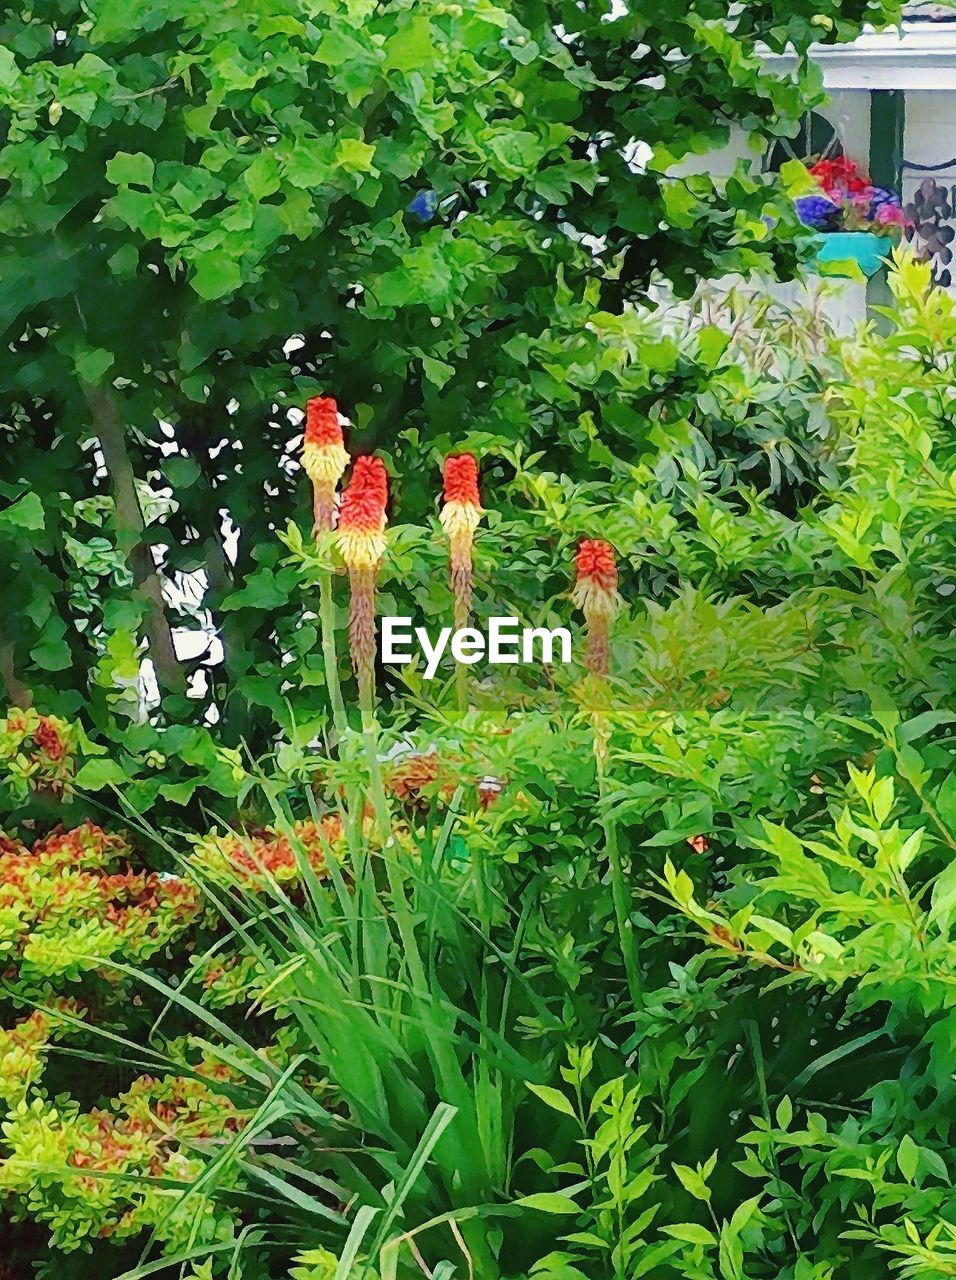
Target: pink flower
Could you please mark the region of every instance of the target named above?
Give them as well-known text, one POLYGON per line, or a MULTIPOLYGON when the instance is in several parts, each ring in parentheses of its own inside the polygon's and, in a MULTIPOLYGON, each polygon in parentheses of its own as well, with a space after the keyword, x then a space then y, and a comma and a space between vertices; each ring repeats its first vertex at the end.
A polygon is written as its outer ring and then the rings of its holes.
POLYGON ((908 227, 910 221, 903 209, 897 205, 887 202, 880 206, 876 213, 876 221, 882 225, 895 226, 902 228, 908 227))

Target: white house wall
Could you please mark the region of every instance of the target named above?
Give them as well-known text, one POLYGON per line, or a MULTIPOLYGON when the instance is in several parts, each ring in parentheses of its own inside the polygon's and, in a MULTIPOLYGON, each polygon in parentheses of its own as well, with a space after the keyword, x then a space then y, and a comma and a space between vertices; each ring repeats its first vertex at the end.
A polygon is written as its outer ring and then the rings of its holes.
MULTIPOLYGON (((832 93, 827 104, 818 111, 834 128, 847 154, 860 161, 865 166, 869 151, 870 124, 869 93, 862 91, 844 90, 832 93)), ((675 174, 710 173, 718 177, 730 177, 740 160, 749 160, 756 169, 762 164, 762 156, 750 145, 749 136, 744 130, 736 128, 731 131, 730 140, 724 147, 702 156, 691 156, 670 171, 675 174)))
POLYGON ((828 103, 818 111, 834 128, 846 154, 857 161, 862 167, 866 168, 870 147, 870 97, 868 92, 857 90, 838 90, 830 93, 828 103))
MULTIPOLYGON (((952 90, 907 89, 905 103, 904 160, 929 166, 956 159, 956 78, 954 74, 952 90)), ((845 153, 866 170, 869 162, 870 146, 871 99, 869 90, 858 88, 832 88, 827 102, 819 111, 835 129, 845 153)), ((749 159, 756 170, 761 164, 761 157, 751 149, 748 136, 743 130, 734 130, 727 146, 708 155, 691 158, 672 172, 708 172, 718 177, 730 177, 740 160, 749 159)), ((850 330, 866 316, 865 287, 849 281, 842 285, 832 280, 827 281, 825 310, 840 330, 850 330)), ((820 281, 812 277, 806 284, 763 285, 781 300, 793 304, 806 303, 818 290, 820 281)), ((927 174, 905 168, 902 186, 903 202, 911 201, 920 183, 927 174)), ((953 187, 956 198, 956 163, 932 175, 941 185, 953 187)), ((734 276, 724 283, 738 288, 742 282, 734 276)))
MULTIPOLYGON (((848 45, 817 45, 810 48, 810 59, 821 69, 825 88, 831 92, 842 90, 900 89, 908 91, 949 90, 954 87, 954 67, 956 63, 956 24, 930 21, 906 22, 902 30, 893 28, 878 32, 867 32, 848 45)), ((766 51, 764 66, 778 68, 781 74, 792 73, 798 62, 794 52, 777 55, 766 51)))
MULTIPOLYGON (((956 158, 956 82, 953 91, 911 91, 906 94, 905 109, 904 160, 912 163, 934 165, 956 158)), ((903 186, 905 199, 910 199, 922 179, 928 175, 904 168, 903 186)), ((931 174, 939 184, 944 185, 956 184, 956 165, 948 165, 945 169, 931 174)))

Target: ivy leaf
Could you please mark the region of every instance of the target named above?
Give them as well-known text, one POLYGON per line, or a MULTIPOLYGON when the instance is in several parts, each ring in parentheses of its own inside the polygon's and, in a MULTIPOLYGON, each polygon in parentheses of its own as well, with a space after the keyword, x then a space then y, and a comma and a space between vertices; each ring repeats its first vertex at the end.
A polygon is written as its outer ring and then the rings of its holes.
POLYGON ((404 72, 423 71, 434 65, 435 53, 432 37, 432 27, 427 17, 417 15, 388 41, 386 52, 386 67, 404 72))
POLYGON ((260 609, 274 609, 285 604, 297 586, 298 579, 294 570, 290 568, 281 570, 277 573, 270 569, 262 568, 250 576, 244 588, 230 594, 223 602, 221 607, 225 610, 232 610, 248 607, 260 609))
POLYGON ((116 761, 108 758, 90 760, 76 773, 75 784, 79 790, 97 791, 109 785, 118 785, 124 783, 128 780, 125 772, 116 761))
POLYGON ((439 388, 443 387, 454 374, 454 367, 446 362, 427 356, 422 356, 422 365, 426 378, 434 385, 439 388))
POLYGON ((72 665, 72 655, 68 644, 62 638, 50 638, 34 646, 31 656, 35 665, 46 671, 55 672, 69 669, 72 665))
POLYGON ((14 55, 10 49, 4 46, 0 46, 0 89, 12 89, 18 81, 20 73, 14 55))
POLYGON ((102 348, 89 348, 74 357, 74 363, 79 377, 85 382, 95 386, 99 384, 109 369, 113 366, 115 358, 114 353, 102 348))
POLYGON ((190 488, 201 476, 201 470, 199 466, 193 459, 180 457, 171 457, 165 460, 164 470, 166 477, 177 490, 190 488))
POLYGON ((0 532, 19 530, 34 532, 41 530, 45 527, 44 509, 41 500, 35 492, 29 492, 0 513, 0 532))
POLYGON ((349 170, 360 172, 371 172, 373 168, 372 160, 375 154, 375 146, 356 138, 342 138, 339 143, 335 153, 335 161, 339 166, 349 170))
POLYGON ((236 291, 242 283, 242 276, 238 263, 221 250, 204 254, 199 260, 191 280, 192 287, 199 296, 208 301, 216 300, 236 291))
POLYGON ((154 177, 154 162, 147 154, 139 153, 117 152, 106 164, 106 177, 115 185, 134 185, 152 189, 154 177))
POLYGON ((274 154, 268 151, 262 151, 244 172, 243 179, 254 199, 260 200, 279 190, 281 186, 281 180, 278 159, 274 154))
POLYGON ((190 779, 179 783, 163 785, 162 792, 164 800, 179 805, 184 805, 191 799, 198 785, 198 779, 190 779))
POLYGON ((315 146, 302 143, 298 143, 283 153, 282 158, 284 173, 288 180, 293 186, 305 189, 312 189, 327 182, 332 178, 334 169, 326 155, 321 154, 315 146))

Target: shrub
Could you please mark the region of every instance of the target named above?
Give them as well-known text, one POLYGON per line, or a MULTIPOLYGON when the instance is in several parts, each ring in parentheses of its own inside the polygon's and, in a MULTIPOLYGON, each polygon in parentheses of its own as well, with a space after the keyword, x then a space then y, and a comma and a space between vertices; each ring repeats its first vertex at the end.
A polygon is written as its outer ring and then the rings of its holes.
MULTIPOLYGON (((953 557, 953 301, 929 290, 928 268, 898 259, 894 331, 826 345, 827 455, 798 510, 690 464, 626 467, 599 502, 588 485, 522 463, 503 518, 493 485, 446 487, 445 499, 469 506, 426 528, 386 524, 379 469, 361 467, 340 529, 282 530, 284 564, 315 618, 306 620, 333 721, 282 740, 261 767, 238 761, 240 803, 192 833, 154 829, 127 799, 127 820, 148 864, 177 870, 128 874, 109 861, 130 846, 91 828, 41 839, 33 854, 10 842, 11 859, 44 858, 71 885, 95 878, 157 888, 146 919, 134 914, 126 942, 95 917, 105 947, 74 947, 40 1010, 7 1027, 2 1048, 22 1082, 11 1089, 0 1171, 16 1212, 48 1223, 60 1248, 128 1234, 146 1265, 193 1265, 197 1276, 269 1280, 473 1275, 483 1280, 615 1280, 680 1276, 850 1280, 892 1264, 927 1280, 951 1268, 950 867, 956 840, 951 584, 953 557), (370 614, 411 601, 417 614, 517 611, 537 621, 583 619, 572 665, 454 672, 446 666, 435 681, 369 664, 370 614), (150 1065, 137 1084, 132 1060, 114 1098, 63 1099, 50 1074, 75 1033, 108 1057, 116 1006, 59 1004, 112 977, 144 1001, 144 1021, 122 1035, 150 1065), (169 874, 181 874, 190 911, 170 934, 169 874), (87 1181, 96 1142, 116 1179, 87 1181), (65 869, 55 853, 68 838, 76 851, 65 869), (26 1165, 42 1149, 42 1177, 26 1165)), ((99 746, 74 729, 77 757, 61 787, 75 805, 99 746)), ((29 976, 26 931, 16 930, 21 975, 29 976)), ((152 768, 129 753, 122 770, 152 768)), ((33 931, 54 920, 34 910, 33 931)))
MULTIPOLYGON (((237 794, 218 747, 266 753, 277 732, 326 719, 321 686, 297 680, 295 714, 284 701, 281 649, 312 674, 295 573, 280 565, 272 531, 301 509, 303 494, 292 456, 301 403, 334 388, 363 449, 376 443, 400 460, 405 515, 418 523, 430 511, 431 486, 420 470, 421 449, 479 448, 499 490, 515 471, 516 451, 553 450, 553 465, 575 478, 604 484, 617 470, 607 451, 650 456, 660 431, 683 432, 694 457, 708 450, 695 400, 709 393, 716 335, 706 338, 700 364, 675 340, 636 327, 631 309, 661 277, 686 298, 701 279, 736 271, 794 272, 800 231, 785 184, 761 167, 757 152, 792 134, 823 93, 809 66, 790 79, 765 69, 758 51, 849 40, 865 25, 895 22, 899 0, 759 0, 738 13, 702 0, 669 11, 649 0, 583 6, 575 0, 373 5, 367 0, 258 0, 253 11, 181 0, 41 1, 6 14, 0 85, 0 181, 10 218, 0 229, 6 285, 0 305, 5 510, 0 517, 0 571, 7 583, 0 666, 9 699, 78 719, 108 744, 115 764, 155 749, 169 762, 162 786, 138 785, 138 804, 173 822, 192 796, 173 764, 193 766, 221 796, 237 794), (724 182, 704 162, 737 123, 756 147, 724 182), (147 698, 163 704, 156 722, 142 723, 141 647, 152 662, 147 698), (186 630, 200 653, 180 659, 172 633, 186 630), (210 621, 219 642, 201 649, 210 621)), ((751 451, 760 471, 780 458, 751 451)), ((730 448, 725 422, 712 422, 730 448)))

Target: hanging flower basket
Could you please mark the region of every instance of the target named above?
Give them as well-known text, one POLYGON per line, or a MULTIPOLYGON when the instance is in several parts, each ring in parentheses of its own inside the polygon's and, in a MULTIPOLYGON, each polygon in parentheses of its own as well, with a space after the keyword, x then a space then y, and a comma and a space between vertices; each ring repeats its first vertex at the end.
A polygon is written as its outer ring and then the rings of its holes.
POLYGON ((860 172, 851 160, 842 157, 832 160, 822 160, 808 170, 819 185, 819 193, 796 199, 796 211, 802 223, 817 232, 817 263, 835 266, 840 263, 854 262, 866 278, 875 275, 909 224, 897 193, 871 184, 860 172))
POLYGON ((822 234, 817 237, 818 247, 815 260, 821 264, 836 264, 849 261, 855 262, 865 277, 874 276, 892 250, 892 241, 886 236, 864 231, 836 231, 822 234))

